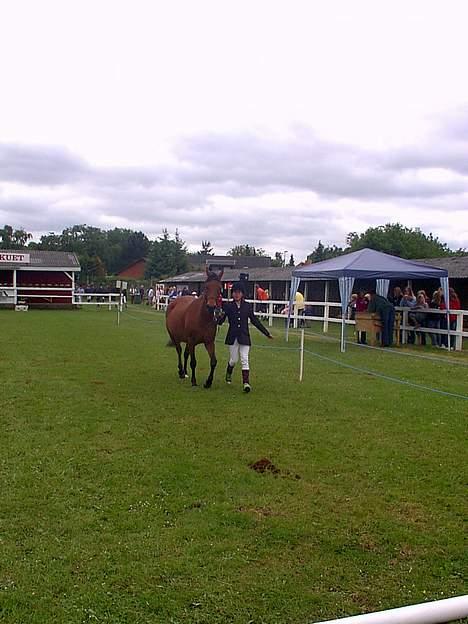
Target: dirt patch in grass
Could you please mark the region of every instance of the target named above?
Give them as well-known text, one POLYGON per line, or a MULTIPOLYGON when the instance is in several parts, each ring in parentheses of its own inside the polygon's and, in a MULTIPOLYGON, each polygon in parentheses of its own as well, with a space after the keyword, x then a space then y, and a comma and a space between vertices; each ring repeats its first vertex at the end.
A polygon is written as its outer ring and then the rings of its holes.
POLYGON ((398 520, 403 521, 409 524, 416 525, 423 525, 428 523, 429 519, 424 509, 420 506, 414 503, 405 502, 400 504, 397 509, 394 510, 394 513, 398 520))
POLYGON ((300 475, 299 475, 288 470, 281 470, 277 467, 267 458, 263 458, 259 460, 250 464, 249 463, 249 468, 261 474, 270 473, 279 476, 296 479, 301 479, 300 475))

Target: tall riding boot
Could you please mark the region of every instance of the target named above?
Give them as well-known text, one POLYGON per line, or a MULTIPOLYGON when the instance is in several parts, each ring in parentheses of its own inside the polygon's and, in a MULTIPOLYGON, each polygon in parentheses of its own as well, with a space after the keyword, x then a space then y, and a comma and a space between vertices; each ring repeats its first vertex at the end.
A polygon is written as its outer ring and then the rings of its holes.
POLYGON ((249 381, 249 370, 242 370, 242 371, 243 391, 246 393, 250 392, 251 388, 249 381))
POLYGON ((225 378, 226 383, 230 384, 232 381, 232 375, 234 368, 235 367, 228 364, 227 366, 225 378))

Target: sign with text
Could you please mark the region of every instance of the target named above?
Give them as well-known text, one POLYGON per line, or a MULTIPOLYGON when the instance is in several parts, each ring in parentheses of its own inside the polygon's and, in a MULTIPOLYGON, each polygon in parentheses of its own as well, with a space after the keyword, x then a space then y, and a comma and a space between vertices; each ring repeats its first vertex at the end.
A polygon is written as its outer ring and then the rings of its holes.
POLYGON ((30 254, 26 253, 2 252, 0 249, 0 264, 28 264, 30 261, 30 254))

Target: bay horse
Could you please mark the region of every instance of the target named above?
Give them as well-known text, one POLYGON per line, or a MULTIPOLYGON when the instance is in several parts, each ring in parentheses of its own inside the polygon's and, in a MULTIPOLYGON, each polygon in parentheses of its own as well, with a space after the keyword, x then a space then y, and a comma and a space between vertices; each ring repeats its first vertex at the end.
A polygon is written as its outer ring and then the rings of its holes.
POLYGON ((211 387, 217 362, 214 342, 216 337, 217 325, 215 315, 222 288, 221 279, 225 270, 221 269, 220 273, 210 272, 206 269, 207 277, 202 294, 198 297, 188 296, 181 296, 171 302, 167 308, 166 317, 166 327, 172 343, 176 347, 178 358, 178 368, 179 378, 183 379, 187 377, 187 362, 190 355, 191 379, 192 386, 196 386, 196 366, 195 347, 199 344, 204 344, 210 358, 210 373, 204 384, 205 389, 211 387), (181 343, 185 343, 184 360, 183 366, 181 356, 182 352, 181 343))

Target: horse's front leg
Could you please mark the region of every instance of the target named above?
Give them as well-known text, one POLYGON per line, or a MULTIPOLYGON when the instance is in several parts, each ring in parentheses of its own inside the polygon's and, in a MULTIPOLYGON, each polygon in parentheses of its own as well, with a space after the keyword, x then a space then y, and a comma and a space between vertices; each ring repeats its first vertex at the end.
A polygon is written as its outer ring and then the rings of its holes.
POLYGON ((215 351, 215 346, 214 342, 205 343, 206 349, 210 357, 210 372, 208 377, 204 385, 205 388, 210 388, 212 385, 215 370, 217 362, 215 351))
POLYGON ((189 355, 189 349, 188 345, 186 345, 184 353, 184 364, 183 368, 184 376, 186 379, 188 376, 187 371, 187 367, 189 355))
POLYGON ((197 365, 195 354, 195 344, 193 343, 189 343, 188 348, 190 356, 190 365, 192 374, 191 379, 192 386, 196 386, 197 385, 196 378, 196 363, 197 365))

